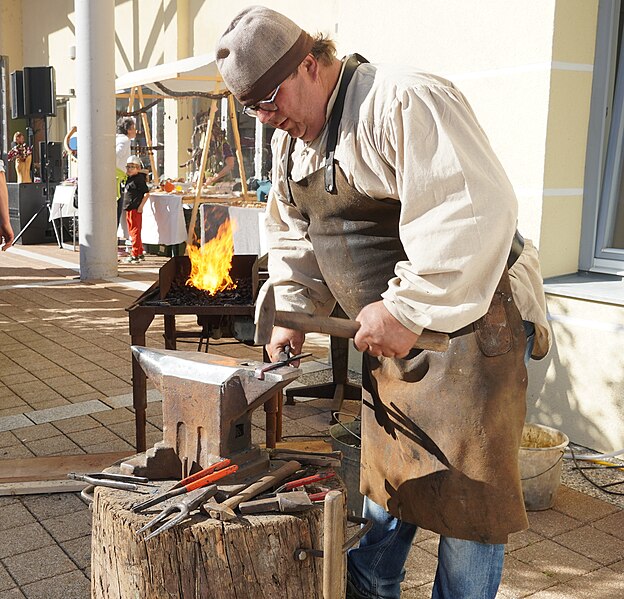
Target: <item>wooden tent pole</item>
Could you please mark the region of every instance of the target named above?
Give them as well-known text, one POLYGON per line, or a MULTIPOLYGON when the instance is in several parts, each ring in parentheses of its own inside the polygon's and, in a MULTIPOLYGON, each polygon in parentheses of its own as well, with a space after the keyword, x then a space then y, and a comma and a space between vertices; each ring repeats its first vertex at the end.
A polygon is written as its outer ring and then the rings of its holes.
POLYGON ((217 100, 213 99, 211 102, 209 119, 205 136, 204 143, 202 150, 199 174, 197 182, 196 190, 188 232, 186 253, 188 253, 188 247, 192 244, 194 235, 198 208, 199 207, 202 189, 205 178, 205 173, 213 125, 217 109, 217 100))
POLYGON ((132 87, 130 91, 128 107, 128 112, 132 112, 134 109, 134 103, 136 88, 132 87))
MULTIPOLYGON (((154 183, 158 182, 159 178, 157 166, 152 148, 152 141, 148 118, 146 113, 142 111, 141 115, 148 149, 148 153, 152 170, 153 177, 152 179, 154 183)), ((143 109, 145 105, 142 90, 140 86, 137 86, 139 105, 143 109)))
POLYGON ((246 176, 244 167, 240 136, 237 120, 234 97, 230 94, 228 97, 228 104, 235 144, 239 168, 239 172, 241 177, 241 181, 242 197, 246 200, 248 191, 247 189, 246 176))

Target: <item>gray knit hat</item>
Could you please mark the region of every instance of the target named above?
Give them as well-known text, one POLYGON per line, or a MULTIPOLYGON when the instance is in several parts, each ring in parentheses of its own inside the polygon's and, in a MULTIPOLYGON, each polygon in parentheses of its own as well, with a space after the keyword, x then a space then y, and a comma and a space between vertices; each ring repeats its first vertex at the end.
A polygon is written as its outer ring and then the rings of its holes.
POLYGON ((314 42, 313 38, 287 17, 264 6, 251 6, 241 11, 233 20, 216 45, 216 62, 222 77, 229 90, 245 105, 254 104, 264 99, 281 83, 292 74, 310 51, 314 42))

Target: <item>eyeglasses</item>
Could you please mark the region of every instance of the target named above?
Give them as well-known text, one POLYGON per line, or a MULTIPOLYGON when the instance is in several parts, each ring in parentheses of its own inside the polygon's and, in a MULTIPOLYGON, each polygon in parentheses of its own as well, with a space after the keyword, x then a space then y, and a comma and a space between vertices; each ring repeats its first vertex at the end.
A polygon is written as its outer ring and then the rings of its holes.
POLYGON ((259 102, 255 104, 248 105, 243 107, 243 113, 251 117, 256 117, 259 110, 270 112, 274 112, 278 110, 278 106, 276 105, 275 100, 281 86, 281 84, 276 87, 276 88, 270 98, 259 102))
POLYGON ((130 169, 139 169, 139 166, 134 164, 129 164, 125 166, 127 167, 125 168, 130 169))

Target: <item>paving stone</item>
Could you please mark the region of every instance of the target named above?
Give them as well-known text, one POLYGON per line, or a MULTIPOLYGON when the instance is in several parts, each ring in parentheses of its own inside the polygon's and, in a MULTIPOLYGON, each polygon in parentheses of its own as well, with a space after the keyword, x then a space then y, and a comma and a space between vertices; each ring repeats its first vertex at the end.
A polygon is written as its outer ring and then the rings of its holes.
POLYGON ((3 384, 10 386, 20 383, 31 382, 37 380, 37 377, 25 370, 20 371, 13 374, 8 374, 1 376, 3 384))
POLYGON ((62 542, 60 545, 79 568, 83 570, 89 567, 91 562, 91 535, 87 535, 79 538, 62 542))
POLYGON ((530 565, 553 579, 553 582, 565 582, 573 577, 582 575, 600 567, 600 563, 589 558, 586 553, 575 551, 550 540, 544 540, 513 552, 510 557, 530 565))
POLYGON ((31 407, 33 411, 40 411, 58 407, 62 406, 66 406, 70 404, 68 400, 59 395, 55 396, 57 397, 51 399, 49 398, 41 402, 35 403, 31 402, 31 407))
POLYGON ((131 452, 136 449, 134 435, 131 439, 125 440, 118 438, 115 440, 110 442, 100 443, 83 447, 86 453, 90 454, 101 453, 126 451, 131 452))
POLYGON ((22 411, 26 411, 28 408, 28 404, 18 396, 11 393, 0 399, 0 404, 5 408, 22 408, 22 411))
MULTIPOLYGON (((81 431, 98 427, 101 424, 90 415, 83 415, 62 420, 54 421, 54 427, 66 434, 72 432, 81 431)), ((104 414, 108 412, 101 412, 100 414, 104 414)))
POLYGON ((38 440, 25 443, 26 447, 37 456, 49 456, 63 454, 67 454, 67 452, 80 453, 80 448, 67 437, 63 435, 58 435, 50 438, 38 440))
POLYGON ((526 597, 544 590, 555 585, 557 581, 544 573, 540 569, 513 558, 513 556, 506 556, 505 561, 500 589, 497 595, 498 599, 517 599, 521 597, 526 597))
POLYGON ((10 504, 3 507, 2 512, 2 518, 0 518, 0 531, 9 530, 9 529, 34 523, 35 519, 27 509, 18 501, 10 504))
POLYGON ((89 414, 110 409, 107 405, 98 400, 73 404, 39 411, 28 415, 32 420, 37 423, 51 422, 62 419, 75 417, 80 415, 89 414))
POLYGON ((109 443, 107 442, 113 443, 119 438, 115 433, 101 425, 101 426, 97 428, 69 433, 66 435, 81 447, 98 444, 109 443))
POLYGON ((26 427, 24 428, 14 429, 13 432, 18 439, 22 442, 28 442, 57 436, 59 432, 52 424, 47 423, 26 427))
POLYGON ((27 599, 88 599, 90 596, 90 582, 83 572, 79 570, 74 571, 24 586, 23 591, 26 595, 27 599))
POLYGON ((506 552, 509 553, 537 542, 544 540, 544 537, 530 529, 517 533, 509 534, 508 542, 505 547, 506 552))
POLYGON ((567 585, 576 592, 587 593, 575 595, 579 597, 586 597, 589 599, 614 599, 624 597, 624 581, 621 574, 614 572, 609 568, 603 568, 594 571, 582 577, 575 578, 566 582, 567 585))
MULTIPOLYGON (((0 409, 0 421, 6 417, 17 416, 28 410, 30 408, 25 409, 20 406, 16 406, 16 407, 0 409)), ((7 430, 9 429, 4 429, 7 430)))
POLYGON ((107 411, 94 414, 92 418, 105 425, 109 425, 114 424, 131 421, 134 422, 135 418, 134 414, 126 408, 118 408, 107 411))
POLYGON ((41 521, 41 525, 52 535, 57 542, 61 542, 75 539, 86 536, 91 534, 91 525, 92 517, 91 510, 81 510, 75 513, 66 513, 54 518, 47 519, 41 521))
POLYGON ((23 444, 19 442, 19 445, 15 445, 7 447, 0 449, 0 459, 12 459, 34 457, 35 454, 31 451, 23 444))
POLYGON ((39 521, 54 518, 69 513, 76 513, 84 510, 88 510, 88 507, 80 497, 80 493, 64 493, 62 494, 51 494, 29 495, 23 496, 21 500, 23 504, 39 521))
POLYGON ((12 589, 5 591, 0 591, 0 599, 26 599, 25 596, 19 588, 16 587, 12 589))
POLYGON ((38 548, 55 544, 54 540, 38 522, 33 523, 0 531, 0 559, 2 559, 37 549, 38 548))
POLYGON ((4 560, 4 564, 8 571, 21 587, 30 583, 76 570, 76 566, 73 563, 57 545, 42 548, 16 556, 9 557, 4 560))
POLYGON ((321 412, 319 413, 295 420, 290 420, 290 422, 296 422, 298 425, 312 429, 318 432, 322 432, 328 435, 330 426, 331 416, 328 412, 321 412))
POLYGON ((0 591, 4 591, 16 587, 16 582, 12 579, 10 575, 0 562, 0 591))
POLYGON ((0 448, 8 447, 12 445, 15 445, 19 443, 19 441, 15 435, 10 431, 0 432, 0 448))
POLYGON ((583 527, 558 536, 553 538, 553 540, 575 551, 577 551, 603 565, 607 565, 624 558, 624 540, 623 540, 588 525, 583 527))
POLYGON ((549 510, 529 512, 527 513, 529 520, 531 530, 545 537, 550 538, 557 535, 582 526, 583 522, 555 510, 549 509, 549 510))
POLYGON ((6 416, 0 417, 0 432, 31 426, 35 423, 32 421, 23 414, 17 414, 13 416, 6 416))
POLYGON ((588 522, 601 519, 606 516, 617 511, 617 507, 609 503, 600 500, 563 485, 560 488, 555 502, 554 509, 583 522, 588 522))
POLYGON ((604 532, 614 535, 620 539, 624 540, 624 509, 619 511, 593 523, 592 525, 596 528, 604 532))

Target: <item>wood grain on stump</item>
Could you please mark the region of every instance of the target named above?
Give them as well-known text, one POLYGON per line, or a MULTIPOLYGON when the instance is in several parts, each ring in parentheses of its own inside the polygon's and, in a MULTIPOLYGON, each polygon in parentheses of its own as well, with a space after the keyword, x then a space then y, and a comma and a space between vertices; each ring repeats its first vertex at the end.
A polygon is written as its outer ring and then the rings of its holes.
POLYGON ((135 532, 157 514, 166 504, 160 504, 139 515, 129 510, 133 504, 144 499, 145 495, 99 487, 95 491, 93 506, 92 561, 91 579, 92 597, 96 599, 301 599, 322 599, 322 559, 312 557, 298 562, 293 555, 298 548, 323 549, 323 511, 317 507, 296 515, 274 514, 245 517, 235 523, 223 523, 197 513, 177 526, 147 541, 136 536, 135 532))

